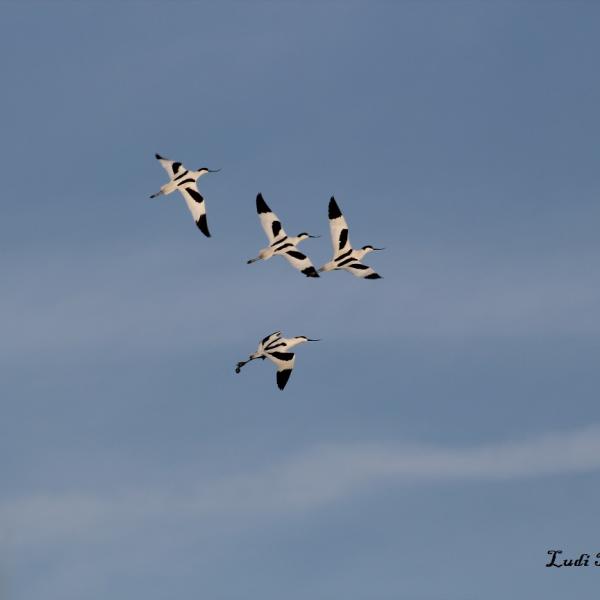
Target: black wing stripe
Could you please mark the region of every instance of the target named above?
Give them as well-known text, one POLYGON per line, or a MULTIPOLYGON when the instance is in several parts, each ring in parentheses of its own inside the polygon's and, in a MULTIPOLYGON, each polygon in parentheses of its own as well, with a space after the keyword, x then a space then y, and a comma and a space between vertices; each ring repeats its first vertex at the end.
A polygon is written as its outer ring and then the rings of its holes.
POLYGON ((281 223, 276 220, 272 222, 272 230, 274 238, 277 238, 282 228, 281 223))
POLYGON ((338 261, 344 260, 343 259, 348 257, 353 251, 351 247, 350 249, 337 257, 335 259, 336 263, 338 261))
POLYGON ((271 247, 273 247, 277 245, 282 243, 283 242, 288 239, 288 237, 287 235, 282 238, 273 242, 271 245, 271 247))
POLYGON ((282 245, 282 246, 274 248, 274 252, 278 252, 286 248, 290 247, 294 247, 295 246, 291 243, 286 243, 282 245))
POLYGON ((288 255, 299 260, 303 260, 306 259, 306 256, 300 252, 295 250, 292 250, 287 252, 288 255))
POLYGON ((269 338, 278 333, 280 332, 274 332, 266 336, 262 339, 261 344, 265 344, 269 338))
POLYGON ((349 264, 350 268, 361 270, 366 270, 370 268, 370 267, 361 263, 356 263, 352 264, 349 264))
POLYGON ((185 188, 186 190, 192 197, 197 203, 202 203, 204 200, 200 193, 199 193, 193 188, 185 188))
POLYGON ((287 345, 286 344, 286 343, 281 341, 278 339, 276 339, 265 347, 265 351, 266 351, 270 352, 276 348, 287 345))
POLYGON ((349 229, 345 228, 340 231, 339 240, 339 244, 338 249, 341 250, 346 245, 348 238, 348 230, 349 229))
POLYGON ((356 260, 352 257, 350 257, 346 259, 339 263, 338 267, 342 267, 347 265, 355 261, 356 260))
POLYGON ((275 351, 273 352, 269 352, 273 357, 279 360, 284 361, 289 361, 293 359, 294 355, 294 353, 286 352, 281 352, 275 351))

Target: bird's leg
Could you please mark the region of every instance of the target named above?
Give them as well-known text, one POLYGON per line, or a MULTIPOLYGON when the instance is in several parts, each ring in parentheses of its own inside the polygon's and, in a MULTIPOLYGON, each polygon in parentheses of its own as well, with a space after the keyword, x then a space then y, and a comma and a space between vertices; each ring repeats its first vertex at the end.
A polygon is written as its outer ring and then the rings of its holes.
POLYGON ((242 367, 246 365, 248 363, 254 360, 260 359, 265 360, 266 356, 261 354, 255 353, 257 354, 250 355, 248 360, 238 362, 235 369, 236 373, 239 373, 242 367))
POLYGON ((241 368, 251 361, 259 357, 254 357, 250 356, 248 360, 244 361, 241 361, 237 363, 235 370, 236 373, 240 373, 241 368))
POLYGON ((251 259, 247 260, 247 264, 250 264, 259 260, 260 260, 260 257, 258 257, 251 259))
POLYGON ((163 192, 162 188, 160 191, 156 193, 151 195, 150 198, 154 198, 159 196, 165 193, 163 192))

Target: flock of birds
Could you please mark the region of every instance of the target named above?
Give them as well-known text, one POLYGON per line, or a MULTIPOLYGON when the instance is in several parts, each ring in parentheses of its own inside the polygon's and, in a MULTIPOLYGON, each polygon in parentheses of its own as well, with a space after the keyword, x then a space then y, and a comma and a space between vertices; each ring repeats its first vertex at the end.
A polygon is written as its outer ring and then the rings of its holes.
MULTIPOLYGON (((260 193, 256 197, 256 206, 261 225, 267 237, 269 245, 259 251, 257 256, 247 261, 248 264, 278 256, 284 257, 290 265, 308 277, 319 277, 319 273, 337 270, 345 270, 357 277, 365 279, 378 279, 382 277, 372 268, 361 261, 368 253, 385 249, 367 245, 355 250, 350 243, 348 225, 334 197, 329 198, 328 215, 333 251, 332 259, 317 270, 307 256, 298 250, 299 243, 305 239, 321 237, 302 232, 296 236, 288 236, 276 214, 271 210, 260 193)), ((155 156, 169 176, 169 181, 156 193, 149 196, 153 198, 178 191, 183 196, 197 226, 205 236, 211 237, 208 227, 205 202, 197 187, 197 180, 207 173, 215 173, 221 169, 213 170, 203 167, 196 170, 188 170, 181 162, 170 160, 157 154, 155 156)), ((284 338, 279 330, 262 339, 258 346, 257 351, 249 356, 248 360, 238 362, 235 370, 238 374, 243 366, 256 359, 269 359, 277 366, 276 382, 280 390, 284 389, 294 368, 295 354, 289 350, 300 344, 307 342, 320 341, 303 336, 284 338)))

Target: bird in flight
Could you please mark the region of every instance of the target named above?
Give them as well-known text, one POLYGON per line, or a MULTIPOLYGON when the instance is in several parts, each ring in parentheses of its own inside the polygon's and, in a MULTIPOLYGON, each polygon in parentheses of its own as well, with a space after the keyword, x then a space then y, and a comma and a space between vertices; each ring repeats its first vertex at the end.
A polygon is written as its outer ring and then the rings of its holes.
POLYGON ((239 374, 242 367, 248 363, 259 358, 263 360, 267 358, 275 364, 277 368, 276 382, 280 390, 284 389, 288 381, 293 369, 295 361, 295 354, 289 351, 294 347, 305 342, 321 341, 316 339, 311 339, 305 336, 297 336, 293 338, 285 338, 281 337, 281 332, 277 331, 263 338, 254 354, 250 355, 248 360, 238 362, 235 371, 239 374))
POLYGON ((198 228, 205 236, 210 237, 210 233, 207 225, 206 210, 203 196, 198 191, 196 182, 203 174, 217 172, 221 169, 213 170, 203 167, 197 170, 189 170, 180 162, 169 160, 155 153, 156 158, 169 175, 170 181, 161 187, 160 191, 150 196, 152 198, 162 195, 167 195, 177 190, 182 194, 198 228))
POLYGON ((328 211, 329 222, 333 248, 333 259, 320 268, 318 272, 324 272, 343 269, 360 278, 373 279, 378 279, 382 277, 370 267, 361 262, 364 256, 373 251, 383 250, 385 248, 376 248, 370 245, 366 245, 359 249, 353 249, 348 236, 348 226, 344 217, 340 210, 335 198, 332 196, 329 202, 328 211))
POLYGON ((277 215, 273 213, 264 200, 263 196, 259 193, 256 199, 256 205, 261 224, 270 244, 268 247, 261 250, 256 258, 248 260, 246 264, 250 264, 259 260, 267 260, 276 255, 283 256, 294 268, 299 270, 308 277, 319 277, 318 273, 309 258, 305 255, 297 250, 297 245, 303 240, 309 238, 315 238, 319 237, 304 232, 296 236, 287 236, 277 215))

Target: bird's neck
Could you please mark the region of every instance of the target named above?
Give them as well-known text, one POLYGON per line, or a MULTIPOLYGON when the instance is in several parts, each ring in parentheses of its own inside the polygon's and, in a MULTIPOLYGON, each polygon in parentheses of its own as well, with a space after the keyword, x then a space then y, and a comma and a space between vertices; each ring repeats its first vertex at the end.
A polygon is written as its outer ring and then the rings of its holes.
POLYGON ((296 337, 288 340, 287 346, 290 348, 298 345, 307 341, 307 340, 303 338, 296 337))

